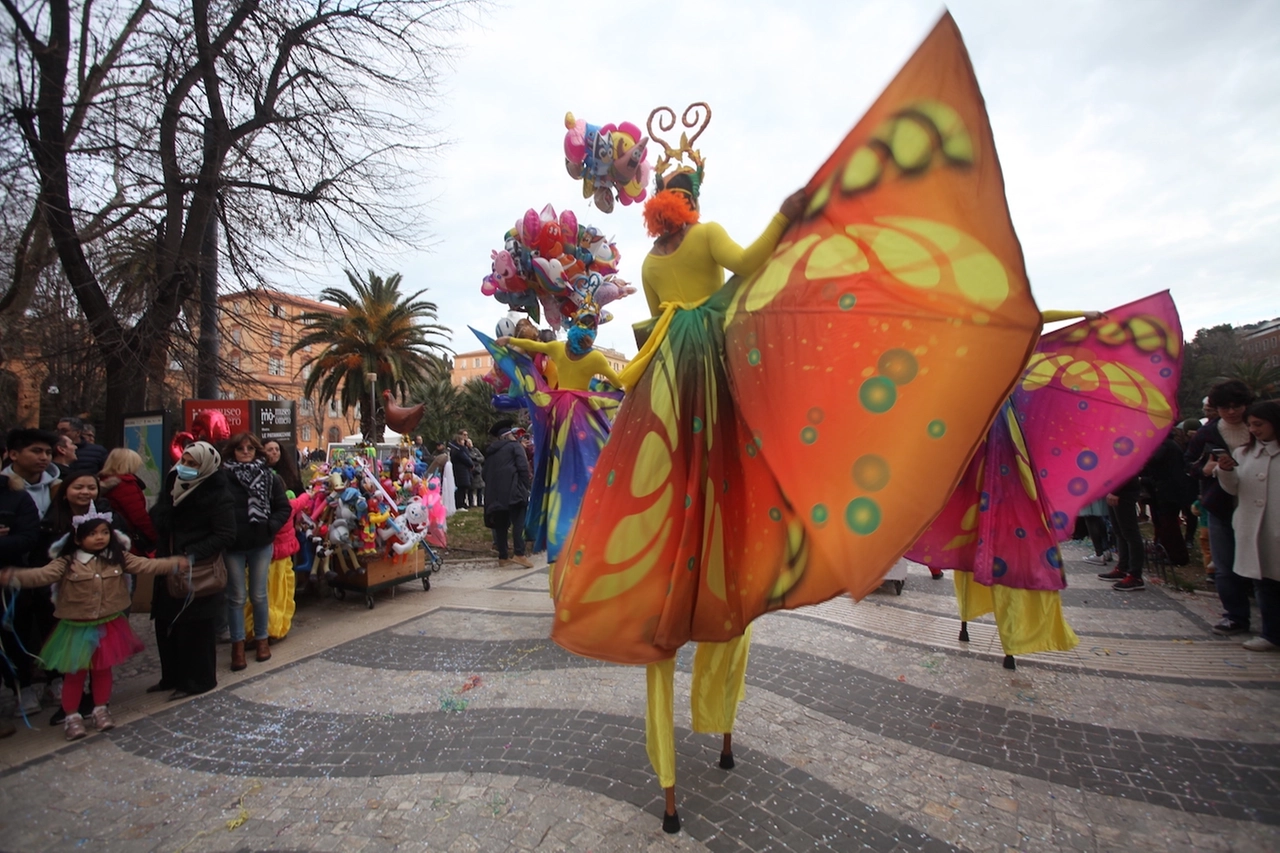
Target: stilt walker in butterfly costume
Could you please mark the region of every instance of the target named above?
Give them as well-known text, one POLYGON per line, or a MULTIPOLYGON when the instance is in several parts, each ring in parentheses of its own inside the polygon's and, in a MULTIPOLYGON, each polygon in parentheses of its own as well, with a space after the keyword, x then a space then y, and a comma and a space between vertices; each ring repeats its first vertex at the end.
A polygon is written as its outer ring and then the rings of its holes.
MULTIPOLYGON (((957 29, 948 14, 808 185, 801 198, 789 198, 761 236, 744 250, 717 225, 696 221, 704 164, 684 135, 678 148, 661 141, 650 116, 649 136, 666 147, 645 219, 657 241, 643 265, 643 286, 655 319, 639 355, 620 376, 627 394, 551 581, 557 610, 551 638, 570 651, 604 660, 648 666, 649 708, 646 722, 649 754, 667 794, 664 828, 677 831, 671 687, 675 652, 688 641, 699 642, 694 664, 694 728, 725 733, 724 760, 743 684, 750 624, 765 612, 821 602, 846 592, 860 598, 870 592, 943 507, 1032 350, 1040 323, 1004 198, 1003 183, 982 101, 957 29), (688 154, 692 163, 669 175, 670 160, 688 154), (738 274, 724 285, 723 267, 738 274)), ((659 120, 662 133, 675 127, 676 113, 666 109, 659 120)), ((681 117, 686 128, 702 119, 696 104, 681 117)))
POLYGON ((618 391, 593 388, 592 378, 601 375, 616 388, 620 381, 604 354, 593 347, 601 311, 588 294, 577 311, 568 320, 568 342, 499 337, 496 341, 472 329, 494 358, 496 367, 508 375, 529 409, 534 442, 534 471, 524 532, 533 542, 534 551, 546 550, 549 563, 555 563, 579 509, 600 453, 610 435, 612 420, 623 394, 618 391), (512 349, 546 355, 555 370, 558 388, 550 388, 542 372, 535 368, 529 358, 512 349))
POLYGON ((932 568, 952 569, 962 624, 960 641, 969 641, 967 622, 992 612, 1009 669, 1015 669, 1014 655, 1073 649, 1079 640, 1064 618, 1059 594, 1067 583, 1058 543, 1070 536, 1080 509, 1134 477, 1165 438, 1176 414, 1173 407, 1180 378, 1182 332, 1176 307, 1167 290, 1106 312, 1045 312, 1045 322, 1084 316, 1085 320, 1044 335, 945 509, 907 554, 932 568))

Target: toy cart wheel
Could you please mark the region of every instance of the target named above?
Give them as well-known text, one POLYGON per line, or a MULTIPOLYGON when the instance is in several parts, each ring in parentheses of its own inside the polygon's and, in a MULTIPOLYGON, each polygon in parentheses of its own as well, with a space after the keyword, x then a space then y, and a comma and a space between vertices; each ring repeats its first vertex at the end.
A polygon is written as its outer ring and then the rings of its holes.
POLYGON ((340 600, 344 600, 346 596, 346 590, 340 587, 332 587, 331 590, 334 598, 340 600))
POLYGON ((431 564, 431 572, 435 573, 440 571, 443 566, 444 562, 443 558, 439 558, 431 564))
POLYGON ((421 578, 424 591, 428 591, 431 588, 429 575, 428 575, 421 578))
POLYGON ((894 582, 895 594, 900 596, 902 592, 904 585, 904 581, 898 580, 894 582))
POLYGON ((370 610, 374 609, 374 600, 371 595, 366 595, 365 600, 366 608, 370 610))

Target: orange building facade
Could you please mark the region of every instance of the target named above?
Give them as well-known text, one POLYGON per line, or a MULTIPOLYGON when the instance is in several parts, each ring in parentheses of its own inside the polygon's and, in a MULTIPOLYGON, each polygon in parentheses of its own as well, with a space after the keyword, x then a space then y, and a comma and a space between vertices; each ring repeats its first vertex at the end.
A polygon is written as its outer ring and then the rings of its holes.
POLYGON ((296 404, 297 441, 300 447, 316 449, 359 431, 358 413, 354 410, 339 411, 335 404, 320 406, 305 398, 303 392, 307 376, 301 365, 310 356, 309 347, 290 355, 290 350, 304 331, 301 314, 322 311, 340 315, 343 310, 334 305, 278 291, 262 290, 229 294, 219 298, 222 357, 229 367, 221 383, 222 396, 227 399, 248 399, 292 401, 296 404))

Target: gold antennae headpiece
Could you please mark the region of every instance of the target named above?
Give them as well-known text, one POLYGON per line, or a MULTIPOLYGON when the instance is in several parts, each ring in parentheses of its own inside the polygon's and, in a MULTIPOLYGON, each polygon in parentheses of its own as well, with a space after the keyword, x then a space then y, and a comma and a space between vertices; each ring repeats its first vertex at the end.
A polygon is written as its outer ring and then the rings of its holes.
POLYGON ((658 130, 667 134, 676 127, 676 113, 670 107, 660 106, 651 112, 647 121, 647 128, 650 138, 664 149, 654 168, 655 180, 655 192, 662 190, 669 178, 677 174, 690 174, 693 187, 693 197, 697 199, 704 174, 704 160, 700 151, 692 147, 711 121, 711 109, 706 102, 696 102, 685 108, 680 121, 684 128, 697 130, 690 139, 685 130, 680 134, 679 147, 674 147, 659 135, 654 126, 654 119, 658 117, 658 130), (684 164, 686 156, 691 165, 684 164))

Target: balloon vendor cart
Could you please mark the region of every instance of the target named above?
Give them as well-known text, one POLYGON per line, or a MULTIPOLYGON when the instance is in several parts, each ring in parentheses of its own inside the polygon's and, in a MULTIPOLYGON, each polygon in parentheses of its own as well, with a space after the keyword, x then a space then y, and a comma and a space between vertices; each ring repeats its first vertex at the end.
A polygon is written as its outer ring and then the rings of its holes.
POLYGON ((414 580, 421 579, 424 590, 430 590, 430 576, 442 567, 443 561, 424 540, 416 548, 403 555, 393 555, 376 559, 363 559, 349 546, 337 546, 329 556, 328 586, 336 599, 344 600, 348 592, 363 594, 366 607, 372 610, 374 606, 374 593, 414 580))
POLYGON ((443 520, 444 508, 440 502, 438 480, 424 480, 415 474, 411 464, 401 465, 394 459, 384 466, 373 452, 357 452, 331 459, 326 474, 312 481, 309 517, 318 577, 324 578, 334 598, 345 599, 349 591, 363 596, 367 608, 374 608, 374 593, 414 580, 421 580, 425 591, 430 589, 430 575, 440 570, 444 562, 426 539, 443 520))

